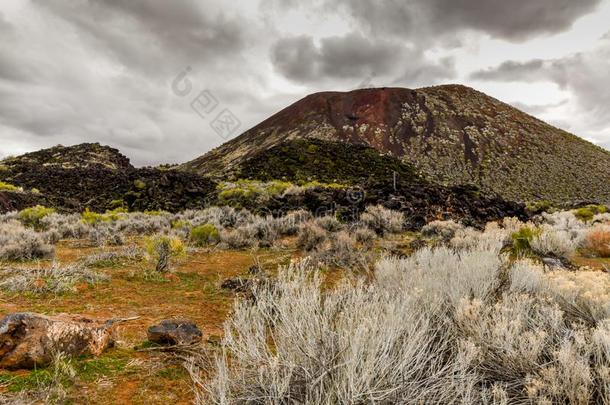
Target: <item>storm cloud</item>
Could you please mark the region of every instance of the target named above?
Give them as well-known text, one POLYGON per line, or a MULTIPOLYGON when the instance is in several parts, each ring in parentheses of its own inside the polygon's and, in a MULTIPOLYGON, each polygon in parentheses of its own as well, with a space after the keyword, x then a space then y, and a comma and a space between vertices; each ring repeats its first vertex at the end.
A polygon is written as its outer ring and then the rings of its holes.
POLYGON ((352 33, 341 37, 337 36, 320 39, 320 45, 316 46, 312 37, 304 36, 280 39, 272 48, 272 60, 277 70, 288 79, 303 83, 326 79, 339 80, 363 80, 369 77, 382 77, 386 76, 399 77, 413 85, 453 77, 455 73, 449 60, 444 60, 437 63, 427 59, 423 52, 406 47, 402 43, 383 40, 374 41, 359 34, 352 33))

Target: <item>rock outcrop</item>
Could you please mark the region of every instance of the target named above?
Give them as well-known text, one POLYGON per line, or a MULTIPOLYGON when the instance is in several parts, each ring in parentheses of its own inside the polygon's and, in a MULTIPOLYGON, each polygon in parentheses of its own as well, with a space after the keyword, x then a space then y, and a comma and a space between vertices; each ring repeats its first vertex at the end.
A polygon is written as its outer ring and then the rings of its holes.
POLYGON ((76 315, 69 315, 47 316, 34 313, 14 313, 7 316, 0 321, 0 368, 13 369, 28 369, 48 365, 57 353, 63 353, 70 356, 87 355, 98 356, 114 344, 114 325, 112 321, 104 322, 76 315))

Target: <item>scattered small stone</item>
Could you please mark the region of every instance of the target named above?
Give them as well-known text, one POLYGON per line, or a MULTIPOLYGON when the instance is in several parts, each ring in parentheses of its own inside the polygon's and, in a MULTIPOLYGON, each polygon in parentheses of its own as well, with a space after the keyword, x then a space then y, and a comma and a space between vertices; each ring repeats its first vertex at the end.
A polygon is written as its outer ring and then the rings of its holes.
POLYGON ((251 280, 242 278, 230 278, 223 281, 220 288, 237 292, 247 292, 250 288, 252 283, 251 280))
POLYGON ((34 313, 12 313, 0 320, 0 367, 8 369, 28 369, 49 365, 56 353, 63 353, 69 356, 89 355, 98 356, 114 344, 114 328, 115 322, 95 320, 78 315, 70 315, 64 314, 51 317, 34 313))
POLYGON ((162 321, 158 324, 149 327, 147 332, 148 340, 154 343, 166 345, 188 345, 197 343, 201 341, 203 337, 203 334, 196 324, 187 319, 168 319, 162 321))

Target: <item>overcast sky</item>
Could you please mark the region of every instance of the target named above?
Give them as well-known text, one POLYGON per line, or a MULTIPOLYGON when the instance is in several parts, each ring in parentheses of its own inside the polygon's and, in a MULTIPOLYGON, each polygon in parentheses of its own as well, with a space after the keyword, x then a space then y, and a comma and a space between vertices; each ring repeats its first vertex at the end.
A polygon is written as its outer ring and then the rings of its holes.
POLYGON ((98 141, 118 148, 138 165, 185 161, 200 155, 254 125, 289 104, 314 91, 393 86, 413 88, 444 83, 463 83, 514 105, 553 124, 610 149, 610 0, 233 0, 2 0, 0 7, 0 157, 56 145, 98 141))

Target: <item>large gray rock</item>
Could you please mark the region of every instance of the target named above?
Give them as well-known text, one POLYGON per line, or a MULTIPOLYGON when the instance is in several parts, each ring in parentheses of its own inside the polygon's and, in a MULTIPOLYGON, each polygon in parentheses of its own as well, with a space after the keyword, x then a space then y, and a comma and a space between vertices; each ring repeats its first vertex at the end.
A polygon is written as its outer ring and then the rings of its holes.
POLYGON ((203 334, 199 328, 191 321, 187 319, 168 319, 162 321, 158 324, 149 327, 147 332, 148 340, 152 342, 160 344, 183 345, 188 345, 197 343, 201 341, 203 337, 203 334))
POLYGON ((70 356, 89 355, 98 356, 114 344, 114 330, 112 321, 104 322, 87 318, 79 315, 68 315, 64 314, 52 317, 34 313, 14 313, 6 316, 0 322, 0 367, 10 369, 28 369, 48 365, 57 353, 63 353, 70 356))

